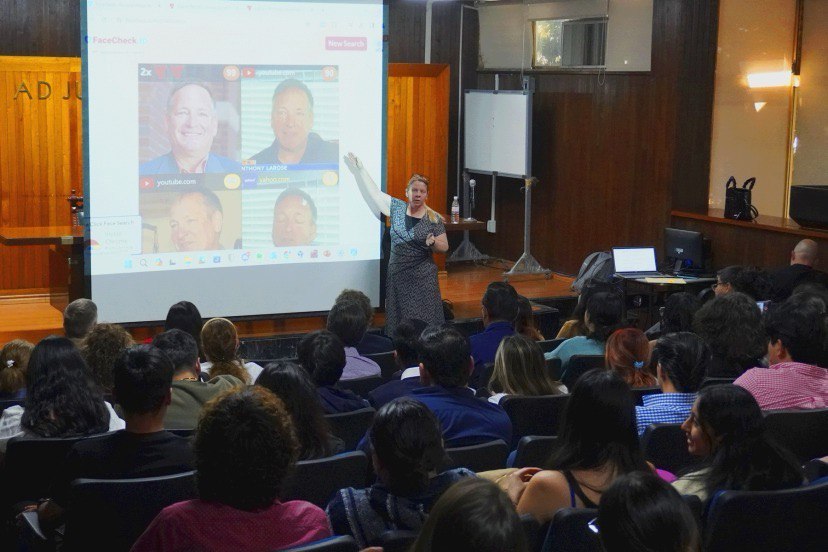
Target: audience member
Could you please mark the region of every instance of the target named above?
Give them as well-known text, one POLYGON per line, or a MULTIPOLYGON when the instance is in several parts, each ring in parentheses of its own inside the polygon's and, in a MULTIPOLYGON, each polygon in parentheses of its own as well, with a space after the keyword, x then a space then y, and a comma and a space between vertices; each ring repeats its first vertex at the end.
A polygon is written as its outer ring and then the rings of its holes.
POLYGON ((697 392, 705 376, 710 357, 709 349, 701 338, 689 332, 681 332, 665 335, 657 341, 653 355, 657 360, 657 374, 662 393, 642 396, 643 406, 636 406, 637 433, 642 434, 651 423, 680 423, 685 420, 696 397, 697 392))
POLYGON ((649 387, 657 385, 656 379, 650 372, 651 347, 649 341, 643 332, 636 328, 623 328, 612 333, 607 341, 606 350, 606 363, 608 368, 617 372, 627 384, 634 388, 649 387))
POLYGON ((574 337, 587 335, 588 331, 584 319, 587 304, 592 296, 600 292, 617 292, 615 286, 610 283, 599 281, 594 279, 586 282, 582 288, 575 307, 570 317, 562 326, 556 335, 556 339, 568 339, 574 337))
POLYGON ((24 340, 16 339, 5 344, 0 352, 0 400, 23 400, 26 396, 26 374, 29 361, 34 345, 24 340))
POLYGON ((111 393, 113 385, 113 370, 115 361, 120 357, 121 353, 134 344, 132 337, 124 328, 116 324, 103 323, 97 325, 89 332, 80 349, 89 369, 89 374, 92 380, 103 393, 111 393))
POLYGON ((319 330, 307 334, 299 343, 297 347, 297 354, 299 362, 311 376, 316 386, 318 398, 326 414, 343 413, 361 409, 370 406, 366 401, 351 391, 336 387, 336 383, 341 380, 346 361, 343 344, 337 336, 328 330, 319 330))
POLYGON ((171 390, 171 402, 164 418, 164 427, 168 429, 191 429, 195 428, 205 403, 224 391, 243 385, 242 381, 230 375, 220 375, 206 382, 201 381, 197 345, 191 335, 180 329, 173 329, 161 333, 153 339, 152 344, 163 352, 170 360, 174 367, 171 390))
POLYGON ((324 512, 312 504, 301 501, 280 502, 279 491, 282 483, 296 461, 298 446, 290 417, 281 401, 272 393, 258 385, 229 391, 208 404, 198 426, 194 446, 198 499, 177 503, 163 509, 133 546, 133 552, 201 550, 242 552, 280 549, 326 538, 330 533, 324 512))
POLYGON ((533 396, 556 395, 568 392, 566 387, 552 377, 546 367, 542 351, 536 342, 519 334, 504 337, 496 353, 493 372, 488 385, 488 391, 493 394, 488 400, 493 403, 498 404, 506 396, 510 395, 533 396))
POLYGON ((611 292, 599 292, 589 297, 584 318, 587 329, 586 335, 573 337, 563 342, 554 350, 544 355, 547 360, 557 358, 561 360, 561 378, 566 374, 570 358, 576 355, 605 355, 606 340, 614 331, 622 326, 623 302, 619 294, 611 292))
POLYGON ((499 406, 475 398, 474 391, 466 386, 473 364, 469 351, 469 344, 465 337, 451 326, 431 326, 422 333, 420 355, 420 377, 423 387, 411 391, 410 396, 428 406, 440 421, 446 446, 451 447, 467 446, 500 439, 510 443, 512 431, 510 419, 499 406))
POLYGON ((89 299, 83 298, 75 300, 68 304, 63 313, 63 324, 65 336, 71 340, 76 346, 80 346, 83 340, 97 323, 97 307, 95 303, 89 299))
POLYGON ((531 302, 526 297, 518 295, 518 316, 515 322, 515 332, 535 341, 541 341, 545 339, 542 333, 538 330, 536 326, 531 302))
POLYGON ((424 321, 413 319, 405 319, 397 325, 393 339, 396 365, 401 369, 400 378, 383 384, 369 393, 369 401, 373 407, 378 409, 383 405, 394 399, 408 394, 416 388, 422 387, 420 380, 420 358, 418 352, 419 338, 426 326, 424 321))
POLYGON ((12 406, 3 410, 0 420, 0 452, 4 453, 9 440, 20 435, 36 438, 75 437, 97 434, 125 428, 124 421, 117 416, 110 404, 104 401, 88 378, 88 369, 79 351, 69 338, 50 336, 42 340, 33 348, 26 373, 27 394, 24 406, 12 406))
MULTIPOLYGON (((366 331, 362 339, 356 346, 356 348, 360 355, 365 355, 389 352, 394 350, 392 339, 384 335, 368 332, 366 331)), ((374 315, 374 311, 369 298, 366 294, 360 291, 351 289, 344 289, 336 298, 335 303, 346 301, 355 301, 362 307, 365 313, 368 327, 372 325, 374 315)))
POLYGON ((266 366, 256 380, 256 384, 269 390, 281 399, 290 415, 295 429, 299 447, 298 460, 309 460, 327 457, 344 451, 345 447, 344 442, 331 434, 330 428, 316 396, 316 389, 310 376, 300 365, 287 361, 277 361, 266 366))
POLYGON ((619 477, 605 492, 598 509, 597 528, 605 552, 643 552, 648 551, 671 552, 699 552, 700 540, 698 527, 692 512, 682 497, 667 483, 655 475, 643 472, 635 472, 619 477))
POLYGON ((760 366, 766 351, 767 342, 761 319, 761 312, 754 301, 746 295, 738 292, 732 292, 724 296, 719 296, 702 306, 694 318, 694 331, 708 344, 712 356, 706 375, 710 377, 737 377, 750 367, 760 366))
POLYGON ((201 336, 204 353, 208 361, 201 364, 201 370, 213 377, 221 375, 232 375, 247 384, 251 383, 262 373, 262 367, 252 362, 246 362, 238 356, 239 342, 237 331, 235 326, 231 321, 224 318, 213 318, 205 323, 202 329, 201 336))
POLYGON ((43 525, 54 527, 62 514, 62 508, 68 504, 71 481, 80 478, 115 479, 152 477, 192 471, 192 449, 189 440, 163 430, 163 421, 170 402, 170 389, 174 368, 168 357, 152 345, 140 345, 123 351, 116 360, 113 369, 113 390, 124 415, 126 429, 92 439, 81 440, 71 448, 64 463, 56 468, 60 471, 59 482, 49 501, 39 506, 38 515, 43 525))
POLYGON ((510 499, 516 503, 518 514, 530 514, 542 523, 550 521, 558 509, 565 508, 596 508, 604 492, 617 477, 630 472, 651 470, 643 457, 635 426, 634 399, 629 387, 615 372, 596 368, 579 377, 564 411, 558 440, 561 444, 549 461, 548 469, 526 468, 515 471, 505 478, 510 499))
POLYGON ((766 271, 758 267, 742 266, 733 265, 717 271, 717 283, 712 286, 717 297, 736 292, 746 294, 755 301, 762 301, 770 299, 772 286, 770 277, 766 271))
POLYGON ((412 552, 438 552, 442 551, 463 552, 526 552, 528 549, 524 532, 519 518, 505 493, 494 484, 484 479, 470 478, 458 482, 446 491, 434 506, 417 540, 412 548, 412 552))
POLYGON ((705 500, 722 490, 773 490, 797 487, 803 483, 803 471, 796 459, 791 453, 774 442, 767 434, 762 413, 757 402, 748 391, 738 386, 726 384, 708 386, 701 390, 689 416, 682 426, 687 436, 688 452, 706 459, 706 467, 678 479, 673 484, 681 494, 694 494, 705 500))
POLYGON ((805 283, 813 283, 828 287, 828 274, 815 269, 818 259, 818 245, 813 239, 802 239, 790 253, 790 265, 771 273, 772 293, 771 299, 776 302, 784 301, 790 296, 798 285, 805 283))
MULTIPOLYGON (((485 364, 494 362, 495 355, 502 338, 515 333, 514 323, 519 313, 519 307, 518 294, 510 284, 496 280, 488 285, 482 299, 482 319, 485 328, 483 332, 470 336, 469 341, 475 371, 479 372, 485 364)), ((485 385, 485 380, 480 384, 485 385)))
POLYGON ((736 380, 735 384, 747 389, 755 398, 763 410, 782 409, 811 409, 828 407, 828 318, 826 314, 826 306, 821 299, 805 295, 793 295, 782 304, 772 305, 765 315, 764 323, 766 332, 769 338, 768 349, 769 368, 754 368, 747 371, 736 380))
POLYGON ((361 355, 356 347, 365 336, 368 324, 364 307, 357 301, 342 301, 334 304, 328 316, 327 323, 327 329, 336 335, 343 342, 346 362, 341 379, 346 380, 380 375, 381 371, 378 364, 374 361, 361 355))
POLYGON ((696 295, 686 292, 680 292, 669 295, 665 300, 664 306, 661 309, 660 321, 646 332, 647 336, 651 339, 651 345, 654 345, 654 341, 660 336, 678 332, 692 331, 693 318, 695 314, 701 306, 701 302, 696 295))
POLYGON ((197 307, 192 303, 188 301, 180 301, 170 307, 164 325, 164 330, 180 329, 189 334, 194 338, 198 348, 198 358, 203 361, 205 357, 202 349, 201 334, 203 323, 201 315, 197 307))
POLYGON ((384 532, 392 530, 419 531, 434 503, 447 488, 460 479, 474 477, 473 473, 463 468, 453 469, 440 473, 439 469, 444 464, 445 454, 439 423, 433 413, 423 404, 410 398, 402 397, 387 403, 377 412, 369 433, 373 464, 379 480, 372 486, 362 489, 347 488, 339 491, 328 506, 326 511, 334 535, 352 535, 361 549, 375 543, 384 532))

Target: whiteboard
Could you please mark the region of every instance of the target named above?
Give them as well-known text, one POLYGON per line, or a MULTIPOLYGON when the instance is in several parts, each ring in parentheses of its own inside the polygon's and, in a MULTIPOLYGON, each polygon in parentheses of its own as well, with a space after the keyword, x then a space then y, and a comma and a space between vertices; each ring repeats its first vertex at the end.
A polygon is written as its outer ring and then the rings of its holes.
POLYGON ((464 152, 466 169, 472 172, 496 173, 508 176, 522 177, 531 175, 531 142, 532 128, 531 124, 532 98, 531 92, 512 91, 471 90, 465 92, 465 126, 464 130, 465 142, 464 152))

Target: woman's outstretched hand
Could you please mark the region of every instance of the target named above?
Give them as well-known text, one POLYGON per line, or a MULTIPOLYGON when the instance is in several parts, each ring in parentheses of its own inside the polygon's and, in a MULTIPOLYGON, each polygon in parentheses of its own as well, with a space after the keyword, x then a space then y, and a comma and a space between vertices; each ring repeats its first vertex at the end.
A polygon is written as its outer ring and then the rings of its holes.
POLYGON ((357 156, 353 152, 349 152, 343 159, 346 165, 352 173, 356 173, 361 170, 363 166, 362 163, 357 156))

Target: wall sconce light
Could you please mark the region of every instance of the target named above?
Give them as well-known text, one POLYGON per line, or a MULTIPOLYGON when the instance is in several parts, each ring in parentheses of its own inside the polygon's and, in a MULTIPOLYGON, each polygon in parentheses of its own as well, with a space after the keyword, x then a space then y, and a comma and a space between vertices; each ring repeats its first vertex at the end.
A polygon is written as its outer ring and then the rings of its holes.
MULTIPOLYGON (((794 77, 791 70, 785 71, 768 72, 756 73, 751 73, 747 74, 747 79, 749 88, 789 87, 794 83, 794 77)), ((798 86, 798 75, 796 81, 798 86)))

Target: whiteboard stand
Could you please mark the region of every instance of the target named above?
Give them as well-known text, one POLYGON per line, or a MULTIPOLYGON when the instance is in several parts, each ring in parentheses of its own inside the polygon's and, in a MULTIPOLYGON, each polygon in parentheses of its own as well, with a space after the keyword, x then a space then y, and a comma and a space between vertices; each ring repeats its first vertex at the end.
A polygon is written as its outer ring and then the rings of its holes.
POLYGON ((531 241, 531 235, 530 231, 531 223, 531 193, 533 185, 537 182, 537 178, 532 177, 525 178, 525 209, 524 232, 524 250, 522 255, 509 271, 504 272, 504 279, 507 283, 510 276, 521 274, 544 274, 547 280, 551 275, 551 270, 542 267, 539 263, 532 255, 530 251, 531 241))

